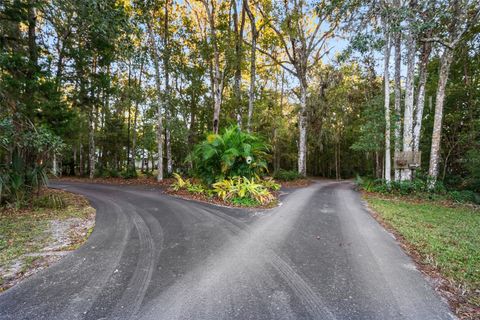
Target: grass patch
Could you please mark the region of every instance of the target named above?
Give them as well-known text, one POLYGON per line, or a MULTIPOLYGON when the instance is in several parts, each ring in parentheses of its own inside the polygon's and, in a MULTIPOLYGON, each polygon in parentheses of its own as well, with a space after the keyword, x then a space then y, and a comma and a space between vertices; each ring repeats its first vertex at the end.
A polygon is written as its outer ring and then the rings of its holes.
MULTIPOLYGON (((47 189, 42 191, 39 197, 33 202, 34 204, 31 208, 17 209, 12 209, 0 208, 0 292, 8 279, 3 279, 4 275, 14 263, 20 263, 19 273, 23 274, 33 265, 37 257, 27 256, 29 254, 38 252, 52 241, 50 232, 51 220, 63 220, 71 218, 89 219, 95 211, 89 204, 87 200, 81 196, 58 190, 47 189)), ((74 244, 83 243, 84 239, 75 239, 74 244)))
POLYGON ((471 305, 474 309, 480 307, 480 212, 478 208, 463 206, 447 206, 428 201, 407 201, 401 198, 385 198, 374 195, 367 194, 366 199, 374 211, 379 215, 381 219, 398 232, 419 255, 421 260, 419 263, 432 266, 458 290, 463 293, 458 303, 471 305))

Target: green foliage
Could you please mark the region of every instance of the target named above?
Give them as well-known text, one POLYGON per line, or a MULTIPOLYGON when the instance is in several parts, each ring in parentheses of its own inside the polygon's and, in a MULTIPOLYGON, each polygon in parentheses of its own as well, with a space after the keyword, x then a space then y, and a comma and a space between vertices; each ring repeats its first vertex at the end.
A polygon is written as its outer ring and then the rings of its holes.
POLYGON ((130 179, 137 178, 138 176, 136 169, 132 166, 130 166, 120 174, 122 178, 126 179, 130 179))
POLYGON ((57 209, 62 209, 66 207, 67 205, 65 201, 60 195, 56 194, 52 193, 54 194, 49 194, 34 198, 32 205, 36 208, 57 209))
POLYGON ((194 170, 193 171, 194 175, 206 183, 210 185, 216 181, 237 176, 241 176, 250 178, 256 175, 261 175, 267 171, 267 158, 268 146, 259 138, 254 135, 241 131, 238 127, 234 126, 224 130, 222 134, 210 134, 207 139, 196 145, 189 158, 193 163, 194 170))
POLYGON ((186 187, 186 190, 191 193, 198 194, 203 194, 207 191, 206 190, 201 184, 197 184, 193 183, 186 187))
POLYGON ((185 189, 191 186, 191 183, 189 179, 184 179, 177 173, 173 173, 173 177, 175 178, 175 182, 173 184, 172 182, 171 188, 176 191, 183 189, 185 189))
POLYGON ((261 180, 257 180, 254 178, 249 179, 245 177, 234 177, 234 178, 222 180, 213 184, 213 190, 218 197, 225 201, 231 201, 235 198, 248 198, 257 202, 264 205, 269 203, 274 200, 274 196, 267 187, 263 184, 261 180))
POLYGON ((288 170, 280 169, 275 173, 273 177, 278 180, 281 181, 292 181, 304 178, 305 177, 298 173, 298 171, 292 170, 288 170))
POLYGON ((15 154, 11 164, 0 167, 0 204, 7 203, 13 204, 17 207, 21 207, 27 204, 34 192, 38 192, 41 187, 46 185, 48 181, 45 168, 41 165, 27 166, 22 158, 15 154))
POLYGON ((177 173, 173 173, 173 177, 175 178, 175 182, 170 185, 172 186, 170 186, 174 191, 185 190, 191 193, 196 194, 204 194, 208 195, 209 194, 208 189, 203 186, 203 185, 190 181, 190 179, 184 179, 177 173))
POLYGON ((467 179, 468 187, 475 191, 480 193, 480 150, 476 149, 472 149, 467 152, 466 157, 466 164, 465 166, 468 172, 468 177, 467 179))
POLYGON ((231 202, 233 205, 245 207, 254 207, 259 205, 260 203, 254 199, 247 197, 242 197, 244 198, 239 197, 235 197, 231 199, 231 202))
POLYGON ((470 190, 466 190, 458 191, 454 190, 456 191, 449 191, 447 194, 452 200, 458 203, 473 203, 480 204, 480 196, 474 192, 470 190))
POLYGON ((114 168, 99 168, 96 175, 97 176, 104 178, 117 178, 121 176, 121 173, 117 170, 114 168))
POLYGON ((434 199, 449 199, 459 203, 480 203, 480 196, 476 193, 470 190, 452 190, 448 191, 441 182, 437 182, 433 189, 429 189, 429 180, 425 177, 418 177, 410 181, 391 182, 390 184, 386 184, 384 180, 378 179, 371 179, 364 177, 357 176, 356 183, 360 188, 368 192, 377 193, 403 195, 401 196, 414 195, 421 198, 434 199))
MULTIPOLYGON (((273 178, 267 178, 262 180, 262 184, 268 189, 271 190, 276 191, 280 190, 281 186, 280 184, 276 182, 273 178)), ((258 177, 257 178, 258 180, 258 177)))

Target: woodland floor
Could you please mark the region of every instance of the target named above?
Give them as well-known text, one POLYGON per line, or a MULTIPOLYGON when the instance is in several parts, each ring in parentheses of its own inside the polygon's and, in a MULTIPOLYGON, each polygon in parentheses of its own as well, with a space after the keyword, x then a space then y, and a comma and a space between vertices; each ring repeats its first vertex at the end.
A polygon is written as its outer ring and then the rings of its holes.
POLYGON ((43 189, 30 208, 18 209, 1 209, 0 214, 0 293, 30 276, 54 263, 83 244, 93 229, 95 222, 95 211, 83 196, 59 190, 49 189, 43 189))
POLYGON ((433 279, 436 288, 448 301, 459 317, 463 319, 480 319, 480 210, 477 206, 459 205, 449 201, 432 201, 406 197, 398 197, 381 195, 370 193, 364 193, 364 197, 367 201, 376 219, 396 236, 402 246, 412 257, 421 271, 433 279))

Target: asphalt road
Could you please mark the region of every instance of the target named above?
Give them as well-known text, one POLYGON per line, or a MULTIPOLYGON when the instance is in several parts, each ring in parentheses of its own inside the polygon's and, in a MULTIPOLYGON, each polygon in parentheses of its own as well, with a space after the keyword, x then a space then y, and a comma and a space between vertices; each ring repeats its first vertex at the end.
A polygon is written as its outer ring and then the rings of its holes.
POLYGON ((448 306, 443 302, 400 248, 394 238, 372 219, 351 184, 321 181, 307 188, 287 192, 280 207, 266 211, 252 211, 224 208, 170 197, 152 188, 71 183, 58 183, 53 186, 86 195, 97 209, 95 229, 86 244, 54 265, 0 295, 0 319, 271 319, 453 319, 448 306))

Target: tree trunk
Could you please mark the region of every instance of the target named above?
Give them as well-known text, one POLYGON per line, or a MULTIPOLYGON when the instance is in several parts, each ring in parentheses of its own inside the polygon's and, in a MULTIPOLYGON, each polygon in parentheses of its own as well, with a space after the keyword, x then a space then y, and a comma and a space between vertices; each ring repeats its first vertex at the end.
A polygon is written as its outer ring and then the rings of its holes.
POLYGON ((165 1, 164 34, 164 52, 163 59, 164 65, 165 87, 165 97, 164 101, 165 105, 165 109, 164 107, 166 117, 165 121, 166 126, 165 139, 166 146, 167 168, 167 174, 171 175, 173 171, 172 161, 171 142, 171 129, 170 124, 171 112, 170 87, 170 83, 169 79, 170 73, 169 58, 170 60, 169 41, 169 9, 168 5, 169 1, 165 1))
MULTIPOLYGON (((137 123, 138 115, 139 103, 139 99, 137 98, 135 102, 134 118, 133 122, 132 143, 132 152, 131 150, 133 160, 132 163, 132 167, 135 171, 136 170, 136 166, 135 161, 136 161, 137 137, 137 123)), ((144 62, 143 58, 142 58, 138 83, 138 88, 141 90, 144 62)))
MULTIPOLYGON (((233 16, 235 39, 235 64, 234 87, 234 95, 237 112, 237 124, 239 128, 242 128, 243 117, 242 116, 242 107, 241 84, 241 72, 243 53, 243 34, 245 18, 245 14, 244 3, 242 6, 242 12, 241 17, 240 28, 238 22, 238 13, 237 8, 236 1, 232 1, 233 12, 233 16)), ((245 4, 246 0, 244 0, 245 4)))
POLYGON ((274 156, 274 172, 278 172, 280 170, 281 158, 280 145, 278 135, 278 125, 279 119, 276 117, 281 117, 282 115, 283 110, 284 90, 284 79, 285 73, 282 69, 281 83, 280 98, 279 109, 275 119, 275 132, 274 143, 275 147, 274 156))
POLYGON ((431 43, 425 42, 422 47, 422 55, 419 61, 419 81, 418 86, 417 101, 415 111, 414 121, 413 136, 413 149, 414 153, 418 153, 419 149, 420 138, 424 107, 425 103, 425 88, 427 77, 427 68, 430 54, 431 50, 431 43))
POLYGON ((82 143, 80 143, 79 150, 79 175, 82 176, 84 175, 84 166, 83 151, 83 147, 82 143))
POLYGON ((163 181, 163 145, 162 135, 163 129, 162 116, 162 106, 163 104, 161 96, 161 82, 159 66, 159 56, 154 37, 152 28, 148 24, 148 29, 151 45, 152 55, 151 53, 154 64, 155 76, 155 80, 157 95, 157 144, 158 150, 157 177, 157 181, 163 181))
POLYGON ((76 176, 77 172, 77 149, 75 145, 73 147, 73 175, 76 176))
POLYGON ((57 160, 56 153, 56 152, 53 153, 52 168, 52 172, 54 176, 57 176, 58 172, 57 160))
POLYGON ((249 96, 248 113, 248 117, 247 126, 248 132, 251 132, 252 126, 253 109, 254 105, 255 93, 256 64, 256 47, 258 32, 256 26, 255 18, 245 0, 245 8, 250 21, 252 36, 251 52, 250 63, 250 79, 249 96))
MULTIPOLYGON (((409 25, 409 32, 407 40, 407 73, 406 78, 405 101, 403 135, 403 152, 411 152, 413 147, 413 119, 414 97, 414 87, 415 65, 416 42, 415 39, 413 20, 410 18, 409 25)), ((412 175, 411 169, 401 169, 401 181, 411 180, 412 175)), ((414 1, 411 1, 411 8, 415 5, 414 1)))
POLYGON ((166 149, 167 165, 167 174, 170 175, 172 174, 173 170, 172 160, 171 141, 171 132, 169 127, 167 126, 166 130, 165 131, 165 145, 166 149))
POLYGON ((307 121, 306 117, 307 91, 307 81, 304 76, 304 79, 301 79, 300 84, 301 95, 300 98, 300 108, 298 116, 299 135, 298 158, 298 173, 303 176, 306 176, 306 162, 307 144, 307 121))
POLYGON ((217 32, 215 24, 215 5, 212 1, 211 9, 208 0, 202 0, 205 7, 209 22, 210 28, 210 35, 213 48, 214 57, 213 62, 213 95, 214 102, 213 123, 213 131, 216 135, 218 133, 219 125, 219 118, 221 106, 222 84, 222 75, 220 69, 220 55, 217 40, 217 32))
POLYGON ((91 111, 90 109, 89 116, 89 178, 92 179, 94 178, 95 170, 95 149, 94 128, 94 113, 93 106, 91 111))
MULTIPOLYGON (((385 38, 384 55, 384 98, 385 120, 385 180, 388 185, 391 181, 391 157, 390 136, 391 132, 390 125, 390 79, 389 70, 391 49, 389 35, 388 26, 388 22, 384 20, 383 25, 385 38)), ((377 166, 377 173, 378 171, 378 152, 376 152, 377 166)))
POLYGON ((453 58, 453 50, 447 47, 445 48, 440 61, 440 66, 438 83, 436 95, 436 99, 434 121, 432 137, 431 151, 429 169, 430 186, 432 189, 435 185, 438 176, 439 158, 442 126, 444 101, 445 97, 445 91, 453 58))
MULTIPOLYGON (((395 153, 400 152, 401 148, 401 119, 400 115, 401 111, 401 32, 396 30, 394 44, 395 48, 395 57, 394 88, 394 109, 395 117, 394 140, 394 149, 395 153)), ((400 170, 395 168, 394 173, 394 180, 399 182, 400 178, 400 170)))

